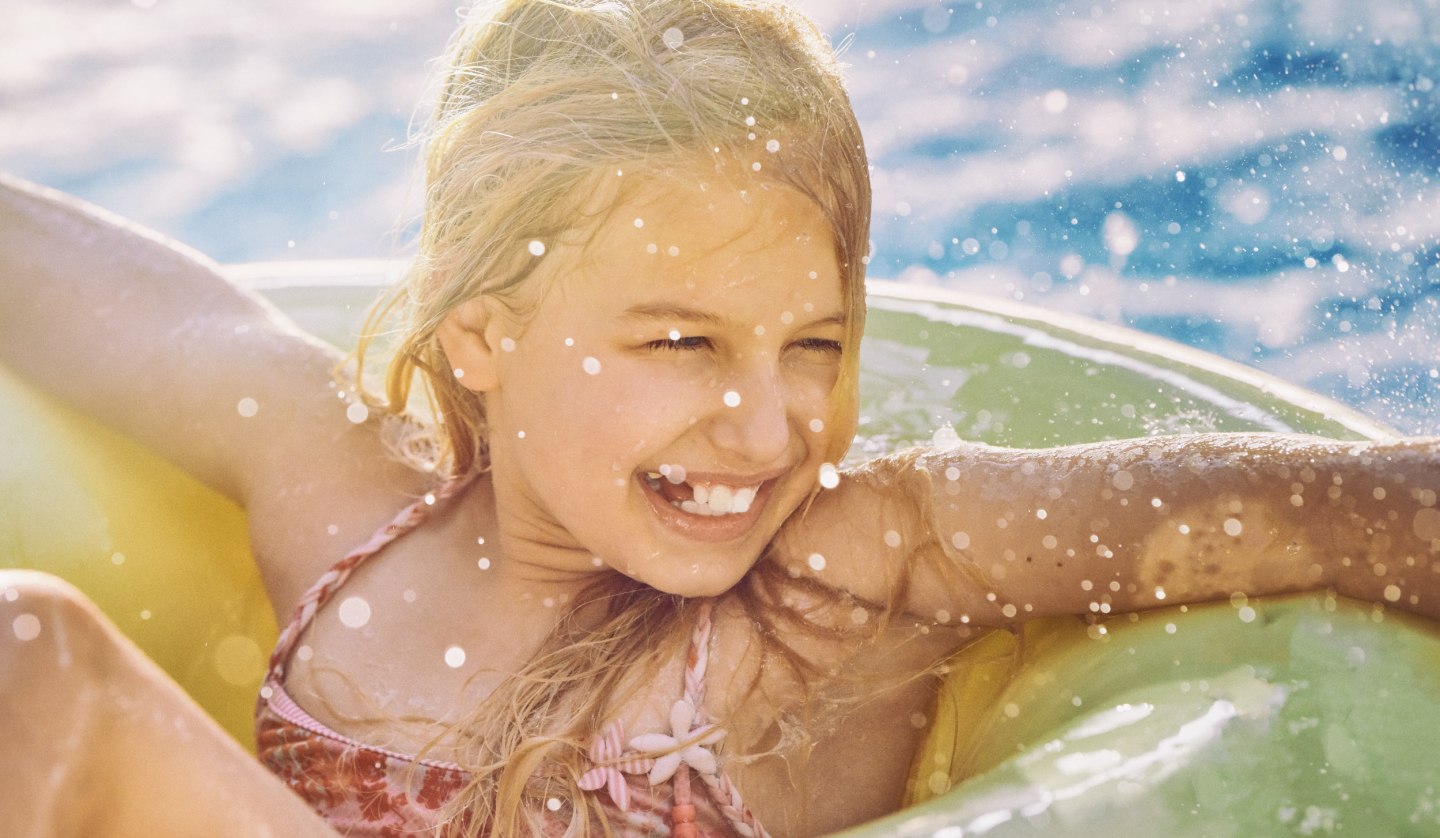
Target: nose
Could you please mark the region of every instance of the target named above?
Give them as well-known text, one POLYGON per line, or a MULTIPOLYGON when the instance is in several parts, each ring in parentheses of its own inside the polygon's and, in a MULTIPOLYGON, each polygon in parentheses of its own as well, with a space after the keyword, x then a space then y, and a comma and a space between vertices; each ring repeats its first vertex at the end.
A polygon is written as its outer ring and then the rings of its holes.
POLYGON ((721 382, 709 425, 709 437, 717 447, 736 456, 746 464, 760 466, 774 463, 782 459, 792 442, 790 419, 792 395, 778 370, 757 365, 742 372, 728 377, 721 382))

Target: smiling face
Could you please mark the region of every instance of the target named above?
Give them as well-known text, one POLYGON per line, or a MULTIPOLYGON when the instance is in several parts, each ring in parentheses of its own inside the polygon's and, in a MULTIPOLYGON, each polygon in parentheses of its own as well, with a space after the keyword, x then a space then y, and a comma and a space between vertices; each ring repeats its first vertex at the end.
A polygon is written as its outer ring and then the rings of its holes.
POLYGON ((484 385, 497 508, 510 559, 566 573, 594 570, 595 560, 663 591, 690 596, 723 593, 743 576, 784 521, 813 489, 835 433, 848 433, 853 406, 831 411, 848 314, 829 226, 819 209, 801 194, 772 182, 712 176, 653 180, 611 211, 592 239, 581 248, 552 247, 543 299, 524 323, 491 320, 494 377, 484 385))

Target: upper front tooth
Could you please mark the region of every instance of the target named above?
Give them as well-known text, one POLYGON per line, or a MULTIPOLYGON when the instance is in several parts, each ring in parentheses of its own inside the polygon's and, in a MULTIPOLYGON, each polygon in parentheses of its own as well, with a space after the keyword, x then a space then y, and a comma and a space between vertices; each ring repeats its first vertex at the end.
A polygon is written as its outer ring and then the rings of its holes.
POLYGON ((710 489, 706 484, 695 483, 692 487, 694 501, 698 504, 706 504, 710 497, 710 489))
POLYGON ((732 511, 732 503, 734 496, 734 492, 730 487, 723 485, 717 485, 709 490, 709 506, 713 512, 724 514, 732 511))
POLYGON ((756 496, 759 487, 748 487, 735 490, 733 498, 731 502, 731 512, 743 514, 748 511, 756 496))

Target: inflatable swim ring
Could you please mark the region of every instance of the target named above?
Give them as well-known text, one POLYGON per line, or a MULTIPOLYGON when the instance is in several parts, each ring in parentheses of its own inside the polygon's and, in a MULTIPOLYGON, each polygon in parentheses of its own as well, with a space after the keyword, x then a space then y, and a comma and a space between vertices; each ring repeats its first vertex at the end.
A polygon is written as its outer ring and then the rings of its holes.
MULTIPOLYGON (((1440 826, 1440 637, 1432 624, 1314 595, 1246 605, 1221 604, 1114 618, 1100 631, 1074 620, 1036 621, 1016 634, 995 632, 961 653, 944 688, 910 781, 911 809, 851 832, 854 836, 1148 833, 1200 834, 1315 833, 1364 818, 1383 832, 1440 826), (1418 733, 1396 719, 1431 719, 1418 733)), ((872 282, 857 457, 951 433, 990 443, 1025 447, 1189 431, 1293 431, 1356 439, 1388 437, 1391 431, 1336 403, 1232 363, 1128 330, 934 289, 872 282)), ((126 438, 71 412, 0 368, 0 513, 0 566, 46 569, 78 586, 241 742, 250 743, 252 701, 277 630, 246 541, 243 516, 232 504, 126 438)), ((348 344, 368 302, 397 269, 390 263, 238 265, 231 274, 269 297, 307 329, 339 345, 348 344)))

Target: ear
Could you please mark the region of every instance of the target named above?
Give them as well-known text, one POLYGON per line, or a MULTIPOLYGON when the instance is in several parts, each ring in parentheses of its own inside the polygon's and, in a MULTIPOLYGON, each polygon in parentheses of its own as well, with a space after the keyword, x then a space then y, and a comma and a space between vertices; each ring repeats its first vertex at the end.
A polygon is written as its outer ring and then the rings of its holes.
POLYGON ((507 333, 508 319, 498 312, 495 305, 483 297, 477 297, 455 306, 440 324, 437 335, 458 382, 466 388, 476 392, 490 392, 499 387, 498 362, 502 339, 507 333))

